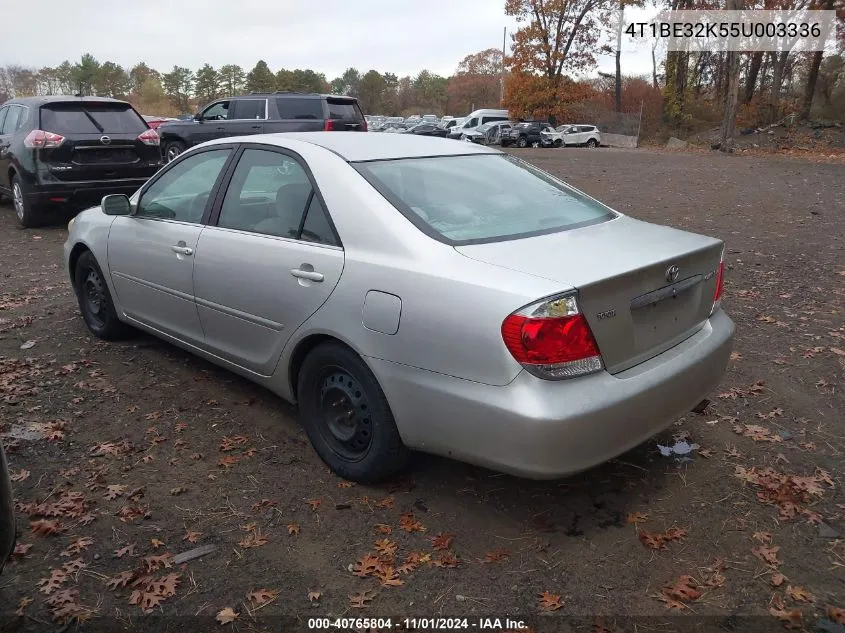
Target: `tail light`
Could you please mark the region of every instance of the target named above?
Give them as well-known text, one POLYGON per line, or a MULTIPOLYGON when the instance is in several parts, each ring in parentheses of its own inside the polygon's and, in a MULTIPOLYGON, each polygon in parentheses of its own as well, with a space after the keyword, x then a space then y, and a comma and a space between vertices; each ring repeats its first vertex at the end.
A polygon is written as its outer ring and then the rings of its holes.
POLYGON ((37 129, 30 132, 24 139, 24 146, 30 149, 34 149, 55 148, 60 146, 66 139, 62 136, 54 133, 37 129))
POLYGON ((580 311, 574 294, 565 294, 531 304, 507 316, 502 325, 502 334, 505 345, 516 360, 533 375, 546 379, 562 379, 580 376, 600 371, 603 365, 598 347, 585 317, 580 311))
POLYGON ((139 135, 136 139, 149 146, 160 146, 160 137, 156 130, 152 129, 148 129, 139 135))
POLYGON ((363 120, 360 127, 361 131, 367 132, 368 130, 368 124, 366 120, 363 120))
POLYGON ((711 316, 720 306, 724 288, 724 252, 719 264, 716 275, 716 286, 713 299, 713 306, 711 310, 711 316))
POLYGON ((334 131, 335 129, 335 124, 334 120, 328 119, 326 119, 324 127, 324 131, 334 131))

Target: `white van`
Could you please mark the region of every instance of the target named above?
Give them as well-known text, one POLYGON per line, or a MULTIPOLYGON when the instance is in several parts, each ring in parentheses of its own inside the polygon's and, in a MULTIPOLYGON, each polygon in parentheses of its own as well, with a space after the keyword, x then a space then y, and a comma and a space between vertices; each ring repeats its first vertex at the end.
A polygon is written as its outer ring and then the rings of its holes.
POLYGON ((468 131, 475 130, 477 127, 486 123, 497 121, 505 121, 509 120, 509 114, 507 110, 495 109, 478 109, 469 114, 461 125, 457 125, 450 129, 449 138, 460 138, 463 133, 468 131))

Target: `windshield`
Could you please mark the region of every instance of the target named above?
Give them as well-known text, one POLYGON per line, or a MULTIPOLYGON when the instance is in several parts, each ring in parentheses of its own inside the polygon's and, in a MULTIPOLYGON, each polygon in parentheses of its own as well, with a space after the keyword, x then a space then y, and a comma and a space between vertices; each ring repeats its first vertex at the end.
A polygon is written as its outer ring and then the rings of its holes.
POLYGON ((499 241, 567 230, 612 219, 615 215, 610 209, 544 172, 513 156, 498 154, 485 154, 363 162, 355 164, 356 169, 414 224, 435 239, 454 245, 499 241))

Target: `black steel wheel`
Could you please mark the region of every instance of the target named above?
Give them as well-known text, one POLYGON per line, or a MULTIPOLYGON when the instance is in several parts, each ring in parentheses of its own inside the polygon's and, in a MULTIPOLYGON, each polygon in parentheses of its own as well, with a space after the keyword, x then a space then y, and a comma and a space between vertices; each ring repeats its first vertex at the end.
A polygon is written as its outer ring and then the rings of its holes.
POLYGON ((394 474, 406 464, 409 452, 402 442, 387 400, 375 377, 360 357, 347 347, 339 343, 325 343, 318 346, 308 354, 299 371, 297 393, 302 424, 318 455, 339 475, 350 480, 369 483, 382 480, 394 474))
POLYGON ((130 327, 121 321, 118 317, 109 290, 102 272, 93 254, 89 251, 85 251, 78 259, 74 273, 74 284, 81 313, 88 328, 93 334, 99 338, 107 340, 115 340, 124 337, 132 331, 130 327))

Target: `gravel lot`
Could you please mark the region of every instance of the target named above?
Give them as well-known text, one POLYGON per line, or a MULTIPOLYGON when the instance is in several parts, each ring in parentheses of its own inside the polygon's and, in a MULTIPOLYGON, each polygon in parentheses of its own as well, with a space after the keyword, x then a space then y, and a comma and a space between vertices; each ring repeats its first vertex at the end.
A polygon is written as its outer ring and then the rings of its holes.
POLYGON ((530 482, 430 456, 416 456, 406 475, 379 487, 351 485, 330 474, 310 448, 292 407, 238 377, 145 335, 118 345, 95 341, 85 330, 60 261, 64 226, 28 231, 14 229, 11 207, 0 207, 0 429, 22 438, 8 443, 19 508, 19 551, 0 579, 0 621, 38 626, 73 618, 154 628, 170 615, 206 617, 208 623, 185 619, 197 630, 218 626, 212 618, 229 607, 237 629, 281 629, 270 616, 296 616, 291 628, 307 628, 307 618, 411 616, 521 617, 537 631, 561 630, 565 620, 577 630, 609 631, 642 630, 777 630, 784 626, 844 619, 845 555, 845 501, 843 494, 845 321, 845 166, 791 160, 637 150, 532 149, 516 153, 631 216, 721 237, 728 242, 725 308, 738 323, 737 343, 726 380, 704 414, 690 414, 663 436, 593 471, 560 482, 530 482), (397 584, 353 575, 355 562, 370 552, 395 561, 397 584), (687 459, 664 458, 656 448, 681 438, 700 446, 687 459), (215 545, 214 552, 179 565, 169 557, 202 545, 215 545))

